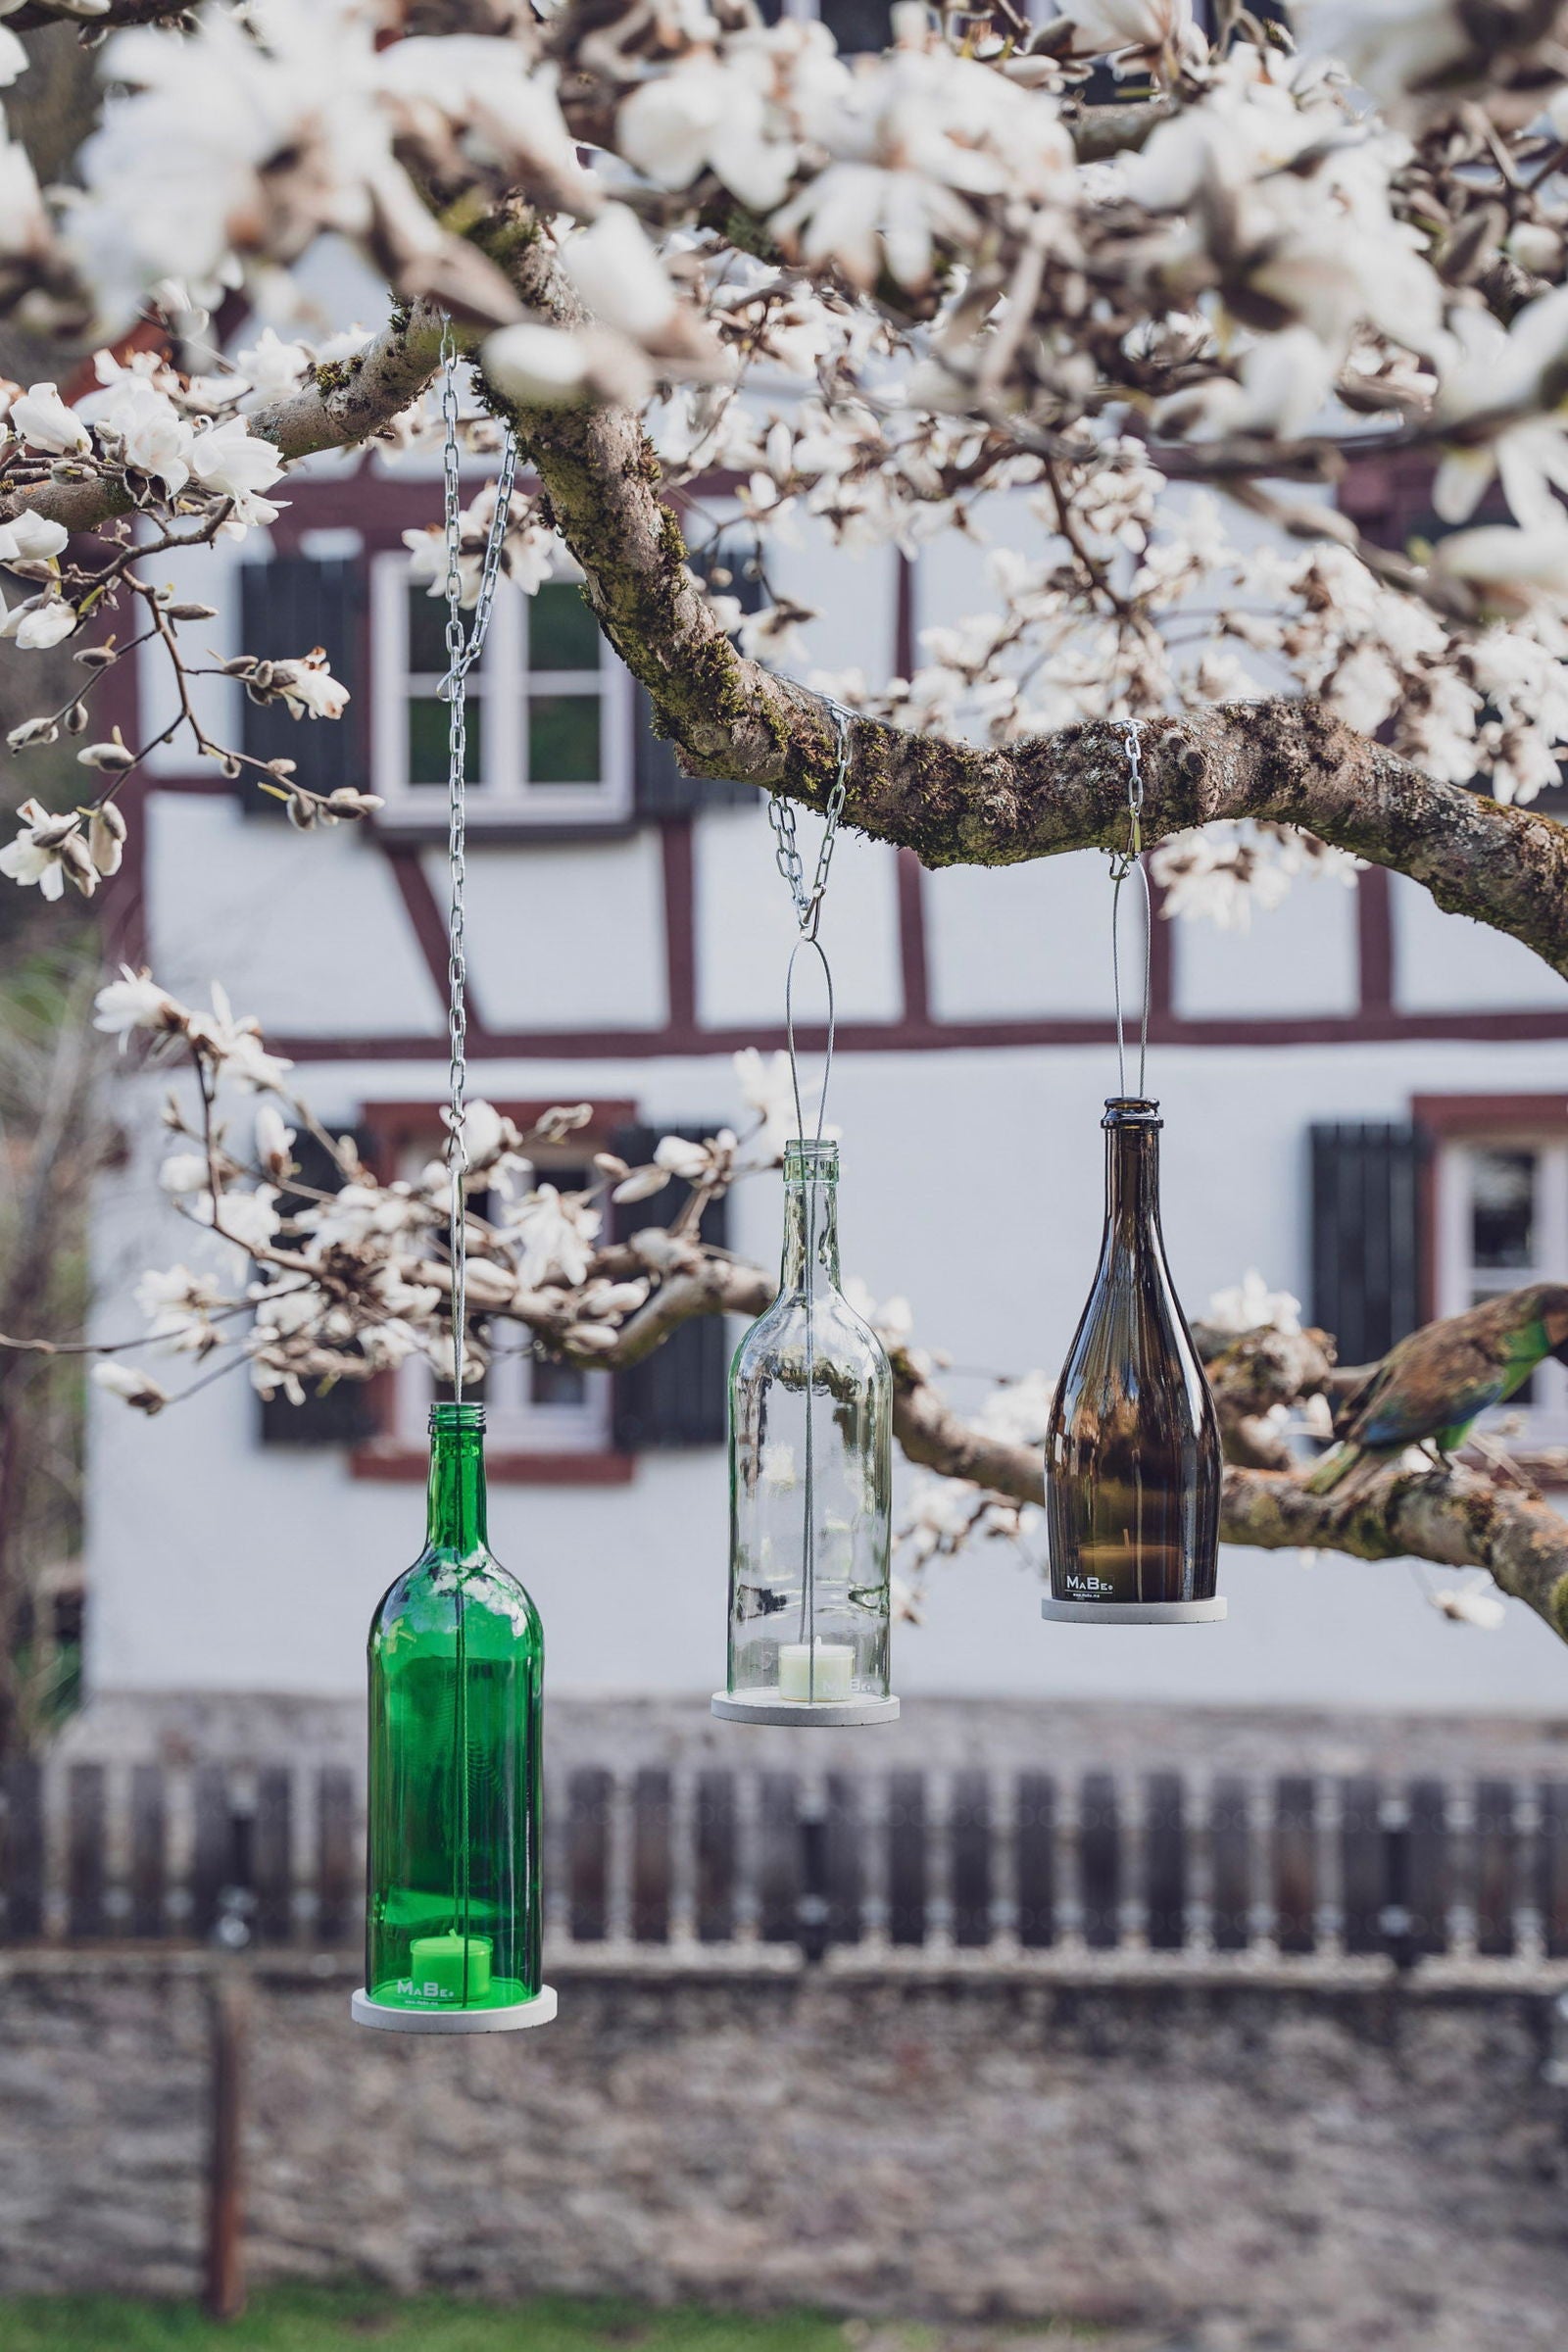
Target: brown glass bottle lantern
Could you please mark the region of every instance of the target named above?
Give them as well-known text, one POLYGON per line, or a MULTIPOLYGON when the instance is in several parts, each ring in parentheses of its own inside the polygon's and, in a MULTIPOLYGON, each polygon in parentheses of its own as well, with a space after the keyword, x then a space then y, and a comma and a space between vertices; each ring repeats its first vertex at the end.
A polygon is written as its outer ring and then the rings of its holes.
POLYGON ((1213 1622, 1227 1614, 1216 1589, 1222 1453, 1214 1406, 1168 1270, 1158 1218, 1158 1104, 1139 1098, 1116 1098, 1106 1103, 1106 1216, 1100 1262, 1056 1393, 1047 1439, 1046 1489, 1052 1590, 1041 1605, 1046 1618, 1076 1623, 1167 1624, 1213 1622))

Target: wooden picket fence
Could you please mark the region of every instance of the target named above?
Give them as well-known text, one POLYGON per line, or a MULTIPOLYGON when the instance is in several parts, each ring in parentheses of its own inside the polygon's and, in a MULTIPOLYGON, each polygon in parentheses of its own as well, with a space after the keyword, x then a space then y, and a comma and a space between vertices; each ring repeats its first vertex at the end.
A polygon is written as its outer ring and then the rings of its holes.
MULTIPOLYGON (((1197 1776, 1089 1771, 1076 1779, 977 1769, 809 1774, 652 1766, 567 1770, 547 1792, 547 1929, 557 1947, 602 1953, 672 1946, 717 1958, 749 1946, 817 1962, 838 1946, 890 1954, 1179 1953, 1203 1956, 1387 1955, 1402 1968, 1432 1954, 1482 1962, 1568 1958, 1568 1781, 1197 1776)), ((361 1898, 362 1790, 348 1769, 281 1764, 257 1768, 18 1764, 0 1774, 0 1942, 76 1944, 112 1939, 330 1950, 357 1940, 361 1898)))

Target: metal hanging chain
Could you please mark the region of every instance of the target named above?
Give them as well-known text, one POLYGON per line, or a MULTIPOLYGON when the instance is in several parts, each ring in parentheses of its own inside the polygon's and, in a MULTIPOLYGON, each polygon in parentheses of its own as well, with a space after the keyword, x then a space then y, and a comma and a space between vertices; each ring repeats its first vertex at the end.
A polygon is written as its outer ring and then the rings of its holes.
POLYGON ((437 692, 449 707, 449 1102, 446 1112, 450 1184, 449 1243, 452 1283, 453 1382, 454 1401, 462 1401, 466 1327, 466 1237, 465 1180, 468 1164, 465 1137, 466 1061, 466 681, 485 643, 498 578, 517 462, 516 441, 509 429, 505 438, 472 621, 466 632, 463 617, 461 466, 456 349, 449 322, 441 342, 447 671, 437 692))
POLYGON ((775 859, 792 895, 803 939, 814 940, 847 791, 850 754, 850 730, 854 714, 830 696, 819 697, 834 719, 837 768, 824 812, 825 827, 811 888, 808 892, 798 842, 794 802, 775 793, 768 797, 768 817, 775 836, 775 859))
POLYGON ((1137 1096, 1145 1099, 1148 1042, 1151 1006, 1152 905, 1148 872, 1142 860, 1142 817, 1145 796, 1139 721, 1129 718, 1124 746, 1128 761, 1128 833, 1123 850, 1110 853, 1113 887, 1111 917, 1112 969, 1118 1066, 1118 1095, 1127 1098, 1125 1032, 1121 983, 1119 916, 1122 886, 1135 871, 1142 883, 1145 916, 1145 951, 1137 1096))

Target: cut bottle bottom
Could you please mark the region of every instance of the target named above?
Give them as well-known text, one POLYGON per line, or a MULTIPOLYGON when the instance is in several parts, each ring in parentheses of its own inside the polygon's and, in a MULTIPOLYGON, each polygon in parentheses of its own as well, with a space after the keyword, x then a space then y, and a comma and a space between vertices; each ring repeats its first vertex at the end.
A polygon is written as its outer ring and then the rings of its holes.
POLYGON ((1167 1625, 1214 1623, 1227 1619, 1228 1605, 1224 1597, 1216 1594, 1203 1599, 1158 1602, 1105 1598, 1091 1601, 1060 1599, 1049 1594, 1041 1599, 1041 1614, 1047 1621, 1107 1625, 1147 1624, 1167 1625))
MULTIPOLYGON (((462 2007, 414 2007, 378 1998, 363 1987, 353 1992, 350 2015, 355 2023, 379 2030, 412 2034, 490 2033, 522 2030, 550 2023, 558 2013, 555 1988, 543 1984, 534 1995, 493 2005, 462 2007)), ((508 1980, 496 1980, 492 1986, 493 1993, 507 1988, 508 1980)))
POLYGON ((760 1687, 747 1690, 714 1692, 710 1702, 711 1714, 720 1719, 744 1724, 792 1726, 798 1728, 850 1728, 892 1722, 900 1716, 900 1699, 896 1696, 853 1696, 831 1701, 808 1701, 786 1697, 775 1688, 760 1687))

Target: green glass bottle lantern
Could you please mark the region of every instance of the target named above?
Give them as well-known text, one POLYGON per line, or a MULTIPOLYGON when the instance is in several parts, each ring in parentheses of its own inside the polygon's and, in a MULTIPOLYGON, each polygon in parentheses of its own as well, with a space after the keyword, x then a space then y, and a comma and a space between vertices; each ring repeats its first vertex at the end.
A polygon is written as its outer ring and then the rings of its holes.
POLYGON ((1210 1622, 1227 1615, 1216 1588, 1222 1459, 1216 1412, 1166 1264, 1159 1219, 1157 1103, 1119 1097, 1106 1103, 1106 1215, 1099 1267, 1054 1397, 1047 1440, 1046 1494, 1052 1588, 1041 1608, 1048 1619, 1100 1624, 1210 1622))
POLYGON ((492 1558, 487 1542, 482 1405, 439 1402, 432 1409, 427 1541, 419 1557, 383 1596, 370 1629, 367 1973, 351 2010, 358 2023, 403 2033, 490 2032, 542 2025, 556 2014, 556 1993, 541 1983, 540 1829, 542 1630, 528 1592, 492 1558))
POLYGON ((900 1710, 889 1684, 892 1372, 882 1343, 842 1297, 836 1200, 838 1145, 796 1140, 785 1150, 785 1244, 778 1298, 743 1338, 733 1361, 730 1384, 730 1598, 726 1688, 711 1698, 714 1715, 741 1723, 846 1726, 893 1720, 900 1710))

